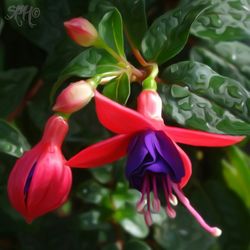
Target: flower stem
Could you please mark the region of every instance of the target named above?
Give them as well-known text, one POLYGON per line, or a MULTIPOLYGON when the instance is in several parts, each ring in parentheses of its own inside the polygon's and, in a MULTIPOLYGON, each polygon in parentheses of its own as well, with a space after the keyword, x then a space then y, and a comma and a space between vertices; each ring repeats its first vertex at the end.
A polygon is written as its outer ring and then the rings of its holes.
POLYGON ((145 73, 137 68, 127 61, 125 57, 119 55, 111 48, 101 39, 99 39, 98 42, 96 42, 95 46, 101 48, 105 50, 113 57, 119 62, 122 64, 120 65, 127 69, 129 68, 131 71, 132 75, 134 75, 136 79, 137 80, 141 81, 145 77, 145 73))

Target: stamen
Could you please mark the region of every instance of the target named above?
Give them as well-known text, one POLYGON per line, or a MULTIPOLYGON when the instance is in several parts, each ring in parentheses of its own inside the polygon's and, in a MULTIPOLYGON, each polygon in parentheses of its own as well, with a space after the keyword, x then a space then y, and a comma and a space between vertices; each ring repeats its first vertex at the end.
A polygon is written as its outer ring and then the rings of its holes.
POLYGON ((164 175, 162 178, 162 183, 164 191, 166 201, 167 205, 166 203, 166 208, 165 210, 167 214, 170 218, 174 218, 176 217, 176 213, 174 209, 171 207, 169 194, 168 191, 167 183, 165 182, 167 182, 167 178, 164 178, 164 175))
POLYGON ((169 195, 169 199, 170 203, 174 206, 177 206, 178 205, 178 201, 175 195, 173 194, 171 184, 172 182, 168 174, 166 177, 167 186, 169 195))
POLYGON ((170 218, 174 219, 176 217, 176 213, 174 209, 171 208, 173 207, 167 206, 166 208, 166 212, 169 217, 170 218))
POLYGON ((148 181, 148 177, 146 174, 143 180, 143 184, 141 192, 141 197, 139 201, 136 206, 137 211, 138 213, 142 213, 146 204, 147 204, 147 200, 144 198, 145 196, 146 191, 148 184, 149 186, 148 181))
POLYGON ((153 198, 152 202, 153 212, 157 213, 160 212, 161 205, 158 195, 157 188, 156 177, 157 176, 153 175, 153 180, 152 178, 153 186, 153 198))
POLYGON ((212 227, 207 224, 198 212, 194 209, 190 203, 190 202, 185 196, 183 193, 176 184, 172 184, 173 188, 178 198, 182 203, 189 211, 194 217, 197 221, 205 230, 211 234, 216 237, 218 237, 221 235, 222 231, 218 228, 216 227, 212 227))
POLYGON ((149 210, 146 210, 144 213, 144 218, 147 225, 150 226, 153 224, 151 214, 149 210))
POLYGON ((144 197, 144 194, 137 204, 136 207, 138 213, 143 213, 145 207, 147 203, 146 199, 142 198, 144 197))
POLYGON ((169 198, 170 203, 174 206, 177 206, 178 205, 178 201, 177 197, 173 194, 171 194, 171 196, 169 198))
POLYGON ((151 226, 152 224, 151 210, 150 205, 150 185, 147 185, 147 211, 145 213, 145 220, 148 226, 151 226))

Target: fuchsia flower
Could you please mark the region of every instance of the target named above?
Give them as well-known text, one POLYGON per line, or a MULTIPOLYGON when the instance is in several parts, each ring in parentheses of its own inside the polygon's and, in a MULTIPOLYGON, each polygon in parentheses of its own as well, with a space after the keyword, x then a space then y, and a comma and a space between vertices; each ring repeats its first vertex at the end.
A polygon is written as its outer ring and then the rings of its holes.
POLYGON ((215 236, 221 235, 221 230, 215 227, 210 227, 193 207, 183 193, 182 189, 188 181, 191 175, 192 170, 189 158, 181 148, 175 143, 181 143, 196 146, 208 146, 219 147, 231 145, 240 141, 245 137, 239 136, 232 136, 209 133, 168 126, 165 125, 161 116, 162 108, 162 102, 157 92, 150 90, 145 90, 138 96, 138 112, 125 107, 103 96, 96 91, 95 96, 97 114, 100 121, 107 129, 119 135, 93 145, 83 150, 69 160, 67 164, 72 167, 91 168, 110 163, 128 154, 128 158, 126 168, 126 175, 131 185, 142 193, 141 198, 137 205, 137 210, 144 213, 146 224, 151 225, 152 223, 151 212, 159 212, 161 203, 158 194, 158 190, 163 189, 165 196, 166 212, 169 217, 175 217, 175 212, 172 206, 177 204, 177 198, 189 211, 193 215, 203 228, 215 236), (154 196, 149 196, 152 190, 154 196))
POLYGON ((13 207, 24 216, 27 222, 31 222, 33 219, 59 207, 65 202, 69 193, 71 187, 72 179, 71 169, 66 165, 66 161, 61 151, 61 146, 66 134, 68 130, 68 123, 61 117, 54 114, 47 122, 42 139, 36 146, 22 156, 16 163, 10 174, 8 181, 8 196, 13 207))
POLYGON ((70 84, 68 87, 63 90, 57 98, 56 101, 55 105, 53 107, 53 111, 67 113, 72 113, 77 111, 87 105, 94 95, 93 86, 89 83, 85 81, 81 80, 70 84))
POLYGON ((81 46, 86 47, 88 47, 94 45, 98 38, 98 34, 95 28, 87 19, 80 17, 76 18, 74 18, 64 22, 64 25, 68 34, 71 38, 74 41, 81 46))

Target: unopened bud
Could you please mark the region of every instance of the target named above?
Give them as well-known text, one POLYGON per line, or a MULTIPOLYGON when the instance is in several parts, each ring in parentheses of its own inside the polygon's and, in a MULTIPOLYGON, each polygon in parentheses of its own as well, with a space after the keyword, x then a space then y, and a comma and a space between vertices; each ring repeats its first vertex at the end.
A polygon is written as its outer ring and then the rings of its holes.
POLYGON ((59 96, 57 97, 55 105, 53 107, 53 111, 67 113, 72 113, 77 111, 87 105, 94 95, 93 86, 92 88, 91 84, 85 81, 82 80, 71 84, 61 92, 59 96))
POLYGON ((144 115, 145 117, 156 120, 162 120, 162 115, 161 117, 162 109, 162 101, 159 95, 156 91, 152 90, 143 90, 140 94, 137 99, 137 108, 138 112, 144 115))
POLYGON ((94 45, 98 38, 98 34, 96 29, 95 28, 88 20, 81 17, 77 17, 79 18, 74 18, 68 21, 64 22, 64 25, 68 34, 71 38, 74 41, 81 46, 86 47, 88 47, 94 45))

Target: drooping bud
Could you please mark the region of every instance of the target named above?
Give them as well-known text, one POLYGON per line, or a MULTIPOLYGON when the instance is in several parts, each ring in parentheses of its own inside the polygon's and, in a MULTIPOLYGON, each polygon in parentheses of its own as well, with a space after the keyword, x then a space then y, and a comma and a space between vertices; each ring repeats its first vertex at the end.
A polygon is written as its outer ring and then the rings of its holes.
POLYGON ((94 95, 94 93, 93 86, 89 83, 85 81, 82 80, 71 84, 61 92, 59 96, 57 97, 55 105, 53 107, 53 111, 67 113, 72 113, 77 111, 84 107, 91 100, 94 95))
POLYGON ((138 112, 145 116, 145 117, 156 120, 162 120, 162 101, 159 95, 156 91, 152 90, 143 90, 140 94, 137 99, 137 108, 138 112))
POLYGON ((81 17, 77 17, 79 18, 74 18, 68 21, 64 22, 64 25, 68 34, 71 38, 74 41, 81 46, 86 47, 88 47, 94 45, 98 38, 98 34, 96 29, 95 28, 88 20, 81 17))
POLYGON ((18 159, 10 174, 8 181, 8 195, 11 203, 14 208, 25 217, 26 220, 29 224, 34 219, 61 206, 66 200, 71 189, 72 179, 71 169, 65 165, 66 161, 61 151, 61 145, 65 137, 68 130, 68 125, 62 117, 54 115, 47 122, 43 136, 40 142, 30 150, 25 153, 20 159, 18 159))

